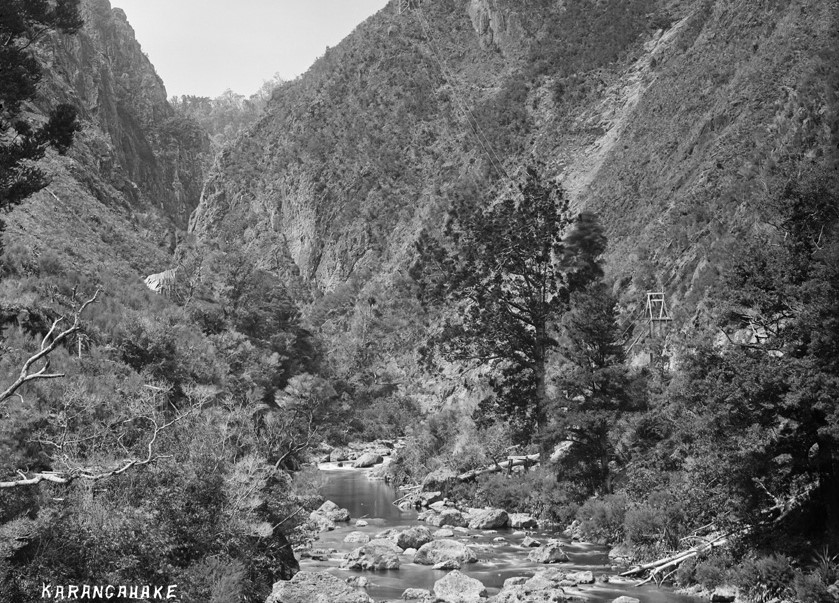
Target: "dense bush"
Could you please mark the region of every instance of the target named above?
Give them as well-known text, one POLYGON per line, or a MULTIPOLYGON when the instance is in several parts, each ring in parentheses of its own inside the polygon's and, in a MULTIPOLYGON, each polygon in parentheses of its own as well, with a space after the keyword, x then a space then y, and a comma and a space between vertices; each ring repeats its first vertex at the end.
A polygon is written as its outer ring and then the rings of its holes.
POLYGON ((624 523, 627 511, 627 501, 624 494, 614 494, 598 498, 592 498, 586 501, 579 509, 577 513, 577 518, 580 522, 580 531, 582 536, 591 542, 616 543, 623 541, 625 533, 624 523))

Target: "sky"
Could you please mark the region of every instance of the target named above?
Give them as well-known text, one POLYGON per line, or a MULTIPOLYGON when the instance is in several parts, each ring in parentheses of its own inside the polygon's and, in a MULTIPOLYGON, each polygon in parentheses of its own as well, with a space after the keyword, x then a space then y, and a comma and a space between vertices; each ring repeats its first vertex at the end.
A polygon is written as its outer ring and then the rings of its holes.
POLYGON ((111 4, 124 10, 138 40, 164 82, 169 96, 188 94, 215 97, 229 89, 249 96, 276 73, 285 79, 292 79, 306 71, 316 58, 323 54, 327 46, 335 46, 359 24, 386 5, 388 0, 111 0, 111 4))

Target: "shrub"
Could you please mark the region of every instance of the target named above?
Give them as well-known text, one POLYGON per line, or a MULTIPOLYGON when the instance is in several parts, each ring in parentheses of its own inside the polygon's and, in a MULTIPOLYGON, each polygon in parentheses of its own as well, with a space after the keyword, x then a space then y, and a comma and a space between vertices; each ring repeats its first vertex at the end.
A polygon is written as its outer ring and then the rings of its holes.
POLYGON ((792 595, 792 585, 796 575, 789 559, 783 555, 773 554, 773 555, 756 558, 747 558, 733 573, 733 582, 752 600, 762 602, 777 598, 784 598, 792 595))
POLYGON ((581 523, 580 528, 583 538, 592 542, 607 543, 617 543, 624 540, 624 526, 627 507, 626 497, 622 494, 614 494, 599 498, 591 498, 584 503, 577 513, 577 518, 581 523))

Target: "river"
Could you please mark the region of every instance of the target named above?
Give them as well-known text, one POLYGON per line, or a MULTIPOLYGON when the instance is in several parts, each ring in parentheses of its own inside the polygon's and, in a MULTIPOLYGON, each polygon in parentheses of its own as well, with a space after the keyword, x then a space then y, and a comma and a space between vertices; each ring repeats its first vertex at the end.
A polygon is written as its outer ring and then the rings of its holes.
MULTIPOLYGON (((337 530, 321 533, 313 547, 338 550, 325 560, 302 559, 301 569, 316 571, 325 570, 342 578, 364 575, 368 580, 367 593, 377 601, 397 601, 406 587, 433 590, 434 583, 445 575, 446 571, 412 563, 408 557, 402 556, 399 570, 368 572, 339 569, 341 556, 360 545, 342 541, 351 531, 360 531, 372 537, 379 532, 392 528, 404 529, 416 525, 427 525, 417 521, 415 512, 402 511, 392 504, 396 496, 395 489, 383 482, 368 479, 364 470, 342 469, 327 465, 323 472, 326 480, 321 490, 323 497, 350 511, 350 524, 338 524, 337 530), (355 520, 367 520, 368 526, 356 527, 355 520)), ((492 596, 498 592, 507 578, 532 575, 541 565, 527 560, 528 549, 521 546, 522 535, 514 535, 511 529, 493 531, 470 530, 468 535, 456 534, 456 538, 474 545, 480 562, 463 566, 462 572, 481 581, 492 596)), ((670 590, 649 585, 637 588, 629 582, 625 584, 600 583, 565 589, 567 593, 581 596, 594 603, 607 603, 622 595, 634 597, 645 603, 699 603, 701 599, 676 594, 670 590)), ((562 569, 592 571, 596 577, 605 574, 614 575, 605 547, 569 541, 556 534, 538 531, 528 533, 537 539, 560 538, 565 544, 564 549, 572 562, 561 564, 562 569)))

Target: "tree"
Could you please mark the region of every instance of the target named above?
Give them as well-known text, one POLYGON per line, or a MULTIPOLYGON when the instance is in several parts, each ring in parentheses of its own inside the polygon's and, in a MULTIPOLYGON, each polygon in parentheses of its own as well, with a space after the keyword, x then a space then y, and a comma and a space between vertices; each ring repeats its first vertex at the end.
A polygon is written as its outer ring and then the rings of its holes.
POLYGON ((562 365, 555 383, 559 394, 551 403, 551 410, 547 424, 540 436, 543 445, 550 447, 562 441, 574 443, 561 462, 563 476, 579 480, 591 492, 610 491, 610 463, 615 460, 612 432, 618 424, 621 415, 633 406, 633 387, 631 375, 624 363, 625 355, 620 339, 621 333, 616 320, 616 300, 603 282, 595 282, 572 294, 569 309, 560 321, 561 332, 559 350, 562 365))
POLYGON ((441 241, 423 233, 417 245, 419 257, 411 272, 420 285, 421 294, 426 302, 449 305, 442 327, 430 340, 425 352, 426 361, 473 362, 492 367, 493 375, 490 380, 493 396, 482 402, 478 422, 483 425, 498 419, 510 420, 519 440, 527 440, 533 433, 533 428, 544 421, 547 397, 546 372, 549 352, 558 345, 551 333, 551 325, 566 310, 571 291, 584 285, 594 274, 591 269, 592 262, 581 257, 586 254, 600 255, 606 239, 594 241, 580 230, 589 228, 592 219, 588 214, 575 221, 569 215, 568 202, 560 188, 544 183, 535 167, 528 167, 523 183, 491 207, 484 209, 475 202, 473 191, 467 191, 455 198, 441 241), (569 228, 575 233, 564 240, 569 228))
POLYGON ((27 197, 48 185, 46 175, 32 164, 44 156, 47 147, 52 146, 60 153, 65 153, 71 145, 75 131, 79 129, 76 109, 69 104, 59 104, 52 110, 46 123, 36 126, 21 116, 24 104, 34 99, 42 73, 31 46, 50 31, 76 33, 83 25, 79 11, 79 0, 5 0, 0 8, 0 209, 7 211, 27 197))

